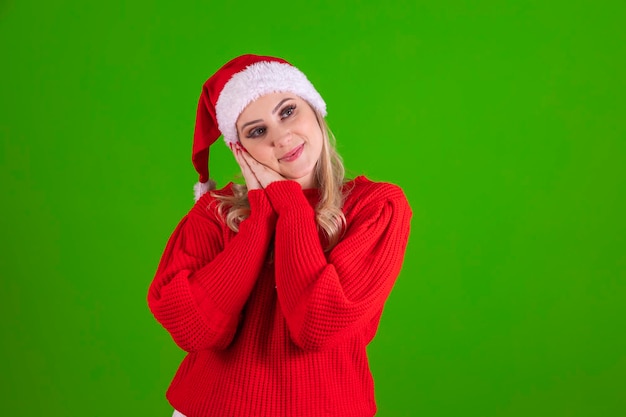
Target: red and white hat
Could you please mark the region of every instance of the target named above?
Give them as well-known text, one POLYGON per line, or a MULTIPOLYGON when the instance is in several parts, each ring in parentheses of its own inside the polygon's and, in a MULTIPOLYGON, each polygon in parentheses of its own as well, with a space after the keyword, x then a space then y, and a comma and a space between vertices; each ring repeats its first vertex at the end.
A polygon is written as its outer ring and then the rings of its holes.
POLYGON ((292 92, 306 101, 324 116, 326 116, 326 104, 312 84, 302 72, 281 58, 252 55, 242 55, 228 62, 204 83, 198 105, 192 153, 192 162, 199 175, 199 182, 194 186, 195 201, 215 186, 209 178, 209 148, 222 134, 227 144, 239 142, 235 122, 248 104, 265 94, 279 92, 292 92))

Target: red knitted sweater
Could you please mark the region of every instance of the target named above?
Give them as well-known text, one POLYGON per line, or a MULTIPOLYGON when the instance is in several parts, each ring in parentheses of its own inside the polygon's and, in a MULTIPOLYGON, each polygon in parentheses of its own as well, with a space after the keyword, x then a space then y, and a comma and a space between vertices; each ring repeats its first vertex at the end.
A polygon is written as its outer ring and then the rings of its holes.
MULTIPOLYGON (((372 182, 364 177, 357 177, 344 187, 349 193, 343 208, 347 224, 342 240, 328 253, 324 252, 313 209, 319 198, 318 190, 304 190, 294 181, 273 182, 264 190, 251 190, 248 195, 252 214, 240 224, 239 233, 232 232, 217 215, 215 199, 207 192, 177 226, 168 243, 148 293, 149 307, 156 318, 169 332, 176 343, 187 352, 167 392, 167 398, 174 407, 188 417, 372 417, 376 411, 373 382, 367 361, 366 346, 374 337, 384 304, 400 271, 408 238, 411 211, 401 189, 393 184, 372 182)), ((230 185, 218 192, 233 193, 230 185)))

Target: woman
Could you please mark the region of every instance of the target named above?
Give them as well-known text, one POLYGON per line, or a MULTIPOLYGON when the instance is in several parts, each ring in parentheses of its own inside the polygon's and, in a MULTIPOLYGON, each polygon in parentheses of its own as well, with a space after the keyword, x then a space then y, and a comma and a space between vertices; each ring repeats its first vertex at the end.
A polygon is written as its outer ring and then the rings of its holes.
POLYGON ((365 348, 375 335, 384 303, 400 270, 408 237, 411 212, 402 190, 393 184, 371 182, 363 176, 344 182, 344 171, 325 122, 326 108, 324 101, 303 73, 282 59, 245 54, 227 63, 204 84, 198 108, 192 159, 201 181, 196 185, 196 204, 177 226, 166 247, 148 295, 149 308, 179 346, 187 352, 166 394, 177 416, 198 417, 254 416, 283 417, 331 416, 370 417, 376 413, 373 385, 365 348), (208 172, 209 147, 221 134, 229 145, 245 179, 245 185, 230 184, 216 191, 208 172))

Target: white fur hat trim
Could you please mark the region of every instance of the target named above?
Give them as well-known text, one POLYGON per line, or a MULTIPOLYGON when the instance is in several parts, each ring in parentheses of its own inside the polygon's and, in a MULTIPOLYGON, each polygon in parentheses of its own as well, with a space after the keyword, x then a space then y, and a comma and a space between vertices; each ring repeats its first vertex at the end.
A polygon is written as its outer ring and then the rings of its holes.
POLYGON ((236 122, 241 113, 249 103, 266 94, 280 92, 292 92, 305 100, 325 117, 326 113, 326 104, 312 84, 302 72, 290 64, 275 62, 262 61, 249 66, 244 70, 233 75, 223 88, 216 103, 215 110, 219 129, 222 133, 227 144, 238 142, 236 122))

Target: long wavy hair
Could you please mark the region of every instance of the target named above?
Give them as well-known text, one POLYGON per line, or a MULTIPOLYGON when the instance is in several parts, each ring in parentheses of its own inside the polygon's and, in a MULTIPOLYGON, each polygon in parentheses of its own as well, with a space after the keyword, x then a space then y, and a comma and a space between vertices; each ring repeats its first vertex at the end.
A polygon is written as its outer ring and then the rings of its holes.
MULTIPOLYGON (((346 222, 342 209, 345 196, 343 192, 343 186, 345 182, 345 169, 341 157, 336 151, 335 138, 324 118, 317 110, 313 109, 323 135, 323 141, 321 155, 315 167, 315 176, 320 192, 320 199, 315 209, 318 228, 323 232, 327 243, 324 251, 329 251, 338 243, 345 228, 346 222)), ((220 216, 231 230, 238 232, 240 223, 250 215, 250 207, 247 195, 248 191, 245 184, 232 184, 233 196, 226 196, 212 193, 213 197, 219 202, 217 209, 220 216)))

